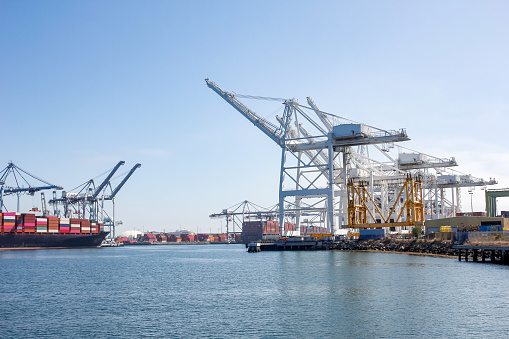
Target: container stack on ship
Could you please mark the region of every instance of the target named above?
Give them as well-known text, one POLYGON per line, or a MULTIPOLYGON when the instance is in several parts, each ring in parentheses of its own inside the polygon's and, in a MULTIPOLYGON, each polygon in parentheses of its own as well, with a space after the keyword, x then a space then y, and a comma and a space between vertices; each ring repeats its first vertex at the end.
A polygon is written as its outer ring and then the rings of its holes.
MULTIPOLYGON (((9 161, 7 167, 0 171, 0 248, 33 247, 96 247, 100 245, 109 233, 104 231, 104 224, 96 221, 103 215, 107 214, 104 207, 104 201, 112 201, 114 210, 114 200, 115 196, 131 176, 142 164, 136 164, 115 188, 110 181, 118 169, 126 162, 120 160, 97 187, 92 179, 77 187, 82 189, 78 192, 70 192, 62 191, 61 197, 57 197, 56 191, 64 189, 60 186, 51 184, 33 175, 9 161), (51 213, 47 208, 45 194, 41 192, 41 211, 34 206, 28 213, 3 213, 3 208, 7 208, 3 197, 14 196, 18 195, 17 210, 20 210, 19 196, 23 194, 32 195, 43 190, 53 190, 53 198, 47 203, 54 208, 51 213), (68 218, 74 214, 78 214, 79 218, 68 218), (21 187, 20 182, 29 186, 21 187), (65 205, 64 211, 58 208, 65 205), (38 215, 29 212, 38 212, 42 215, 38 215), (87 216, 86 211, 91 211, 87 216), (66 216, 61 218, 56 216, 66 216)), ((115 219, 103 219, 111 228, 114 234, 115 219)))
POLYGON ((38 216, 34 214, 10 213, 0 213, 0 248, 61 247, 96 247, 100 245, 109 232, 104 232, 104 224, 94 222, 84 219, 48 217, 38 216))

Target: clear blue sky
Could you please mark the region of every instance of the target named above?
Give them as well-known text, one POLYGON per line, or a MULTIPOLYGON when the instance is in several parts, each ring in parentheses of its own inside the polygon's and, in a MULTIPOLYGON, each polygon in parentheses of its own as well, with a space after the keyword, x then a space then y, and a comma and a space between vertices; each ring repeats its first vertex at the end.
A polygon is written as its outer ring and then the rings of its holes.
MULTIPOLYGON (((208 219, 208 215, 247 199, 265 207, 277 203, 280 157, 280 149, 206 86, 203 78, 209 78, 226 90, 244 94, 300 99, 311 96, 321 109, 385 129, 406 128, 412 140, 402 145, 440 157, 457 157, 459 171, 487 179, 496 177, 500 187, 509 187, 509 162, 507 136, 509 121, 509 1, 496 1, 128 1, 0 1, 0 110, 2 134, 1 169, 10 161, 47 180, 70 189, 112 168, 120 159, 126 162, 121 174, 138 162, 143 164, 117 196, 117 218, 125 222, 121 229, 173 230, 179 227, 215 233, 221 221, 208 219)), ((476 188, 474 210, 484 210, 483 192, 476 188)), ((469 194, 463 188, 463 209, 469 211, 469 194)), ((509 211, 509 201, 499 200, 500 207, 509 211)))

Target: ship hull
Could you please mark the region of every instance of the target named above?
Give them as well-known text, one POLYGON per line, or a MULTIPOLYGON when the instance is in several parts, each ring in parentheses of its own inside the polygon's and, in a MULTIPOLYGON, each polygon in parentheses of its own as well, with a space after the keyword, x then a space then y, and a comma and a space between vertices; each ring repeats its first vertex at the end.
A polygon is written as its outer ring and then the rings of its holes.
POLYGON ((89 234, 85 235, 79 234, 75 235, 71 234, 0 234, 0 248, 62 248, 85 247, 98 247, 109 233, 110 232, 101 232, 96 234, 89 234))

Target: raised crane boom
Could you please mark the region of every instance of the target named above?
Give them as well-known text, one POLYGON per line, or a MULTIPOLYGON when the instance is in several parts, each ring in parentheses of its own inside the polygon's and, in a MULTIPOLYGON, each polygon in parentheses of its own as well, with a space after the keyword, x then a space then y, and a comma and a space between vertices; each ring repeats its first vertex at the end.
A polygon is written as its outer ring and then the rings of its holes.
POLYGON ((124 165, 125 163, 125 161, 119 161, 118 163, 113 169, 110 173, 105 179, 97 188, 94 193, 92 197, 92 200, 95 200, 99 194, 104 188, 108 183, 120 166, 124 165))
POLYGON ((112 200, 118 192, 123 186, 130 177, 134 172, 137 168, 141 167, 141 163, 140 165, 139 163, 134 166, 122 181, 112 192, 109 196, 105 197, 105 200, 112 200))
POLYGON ((307 99, 308 103, 315 112, 318 117, 327 129, 328 132, 331 132, 333 130, 333 126, 324 113, 319 110, 313 100, 309 97, 307 97, 307 99))
POLYGON ((283 136, 285 132, 281 126, 277 126, 274 124, 259 116, 254 112, 248 108, 238 100, 236 99, 234 94, 224 91, 220 88, 213 82, 208 79, 205 79, 207 86, 215 92, 238 111, 276 143, 282 147, 284 146, 283 136))

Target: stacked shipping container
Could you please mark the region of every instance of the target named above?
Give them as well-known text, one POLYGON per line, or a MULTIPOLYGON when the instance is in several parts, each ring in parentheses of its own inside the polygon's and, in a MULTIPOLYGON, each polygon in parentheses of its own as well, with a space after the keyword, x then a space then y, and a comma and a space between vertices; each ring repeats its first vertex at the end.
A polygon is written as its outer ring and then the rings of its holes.
POLYGON ((249 243, 249 242, 261 240, 263 236, 262 222, 260 221, 247 221, 242 224, 241 242, 244 243, 249 243))
POLYGON ((90 234, 91 229, 90 226, 90 221, 88 220, 82 220, 81 223, 81 233, 90 234))
POLYGON ((43 217, 40 217, 36 218, 36 225, 37 227, 36 232, 39 233, 47 233, 48 231, 47 218, 43 217))
MULTIPOLYGON (((133 240, 131 241, 127 240, 127 237, 119 237, 117 238, 119 242, 130 243, 142 242, 165 243, 193 242, 208 242, 223 243, 227 241, 227 234, 223 233, 219 234, 209 234, 201 233, 197 234, 191 233, 177 233, 154 233, 152 234, 148 233, 144 235, 140 235, 137 240, 133 240)), ((231 233, 230 238, 236 242, 241 243, 241 233, 231 233)))
POLYGON ((284 226, 284 231, 296 231, 296 225, 291 223, 285 223, 284 226))
POLYGON ((24 232, 27 233, 35 233, 36 231, 36 219, 35 214, 24 214, 23 216, 24 232))
POLYGON ((145 233, 143 241, 144 240, 145 241, 151 242, 155 242, 157 240, 155 235, 153 234, 146 234, 145 233))
POLYGON ((3 213, 3 232, 6 233, 11 233, 15 231, 15 227, 16 213, 3 213))
POLYGON ((327 229, 323 227, 311 226, 301 226, 300 229, 301 234, 303 235, 320 234, 324 234, 328 233, 327 229))
POLYGON ((205 242, 209 240, 209 235, 207 234, 196 234, 196 241, 201 242, 205 242))
POLYGON ((279 234, 279 223, 275 221, 267 221, 264 223, 262 223, 263 233, 264 234, 279 234))
POLYGON ((16 213, 15 219, 16 227, 16 232, 19 233, 23 233, 23 217, 20 213, 16 213))
POLYGON ((48 233, 59 233, 59 219, 56 217, 48 217, 47 219, 48 229, 48 233))
POLYGON ((79 219, 71 218, 70 221, 70 233, 73 234, 80 233, 81 231, 81 220, 79 219))
POLYGON ((166 234, 158 234, 156 235, 157 241, 164 243, 166 243, 168 238, 167 238, 166 234))
POLYGON ((67 234, 71 233, 78 234, 86 234, 99 233, 100 226, 98 226, 96 222, 91 222, 85 219, 79 219, 59 218, 51 216, 45 217, 38 217, 34 214, 16 213, 0 213, 0 234, 14 233, 21 234, 67 234))
POLYGON ((68 218, 61 218, 60 221, 60 233, 65 233, 63 234, 70 233, 70 219, 68 218))

